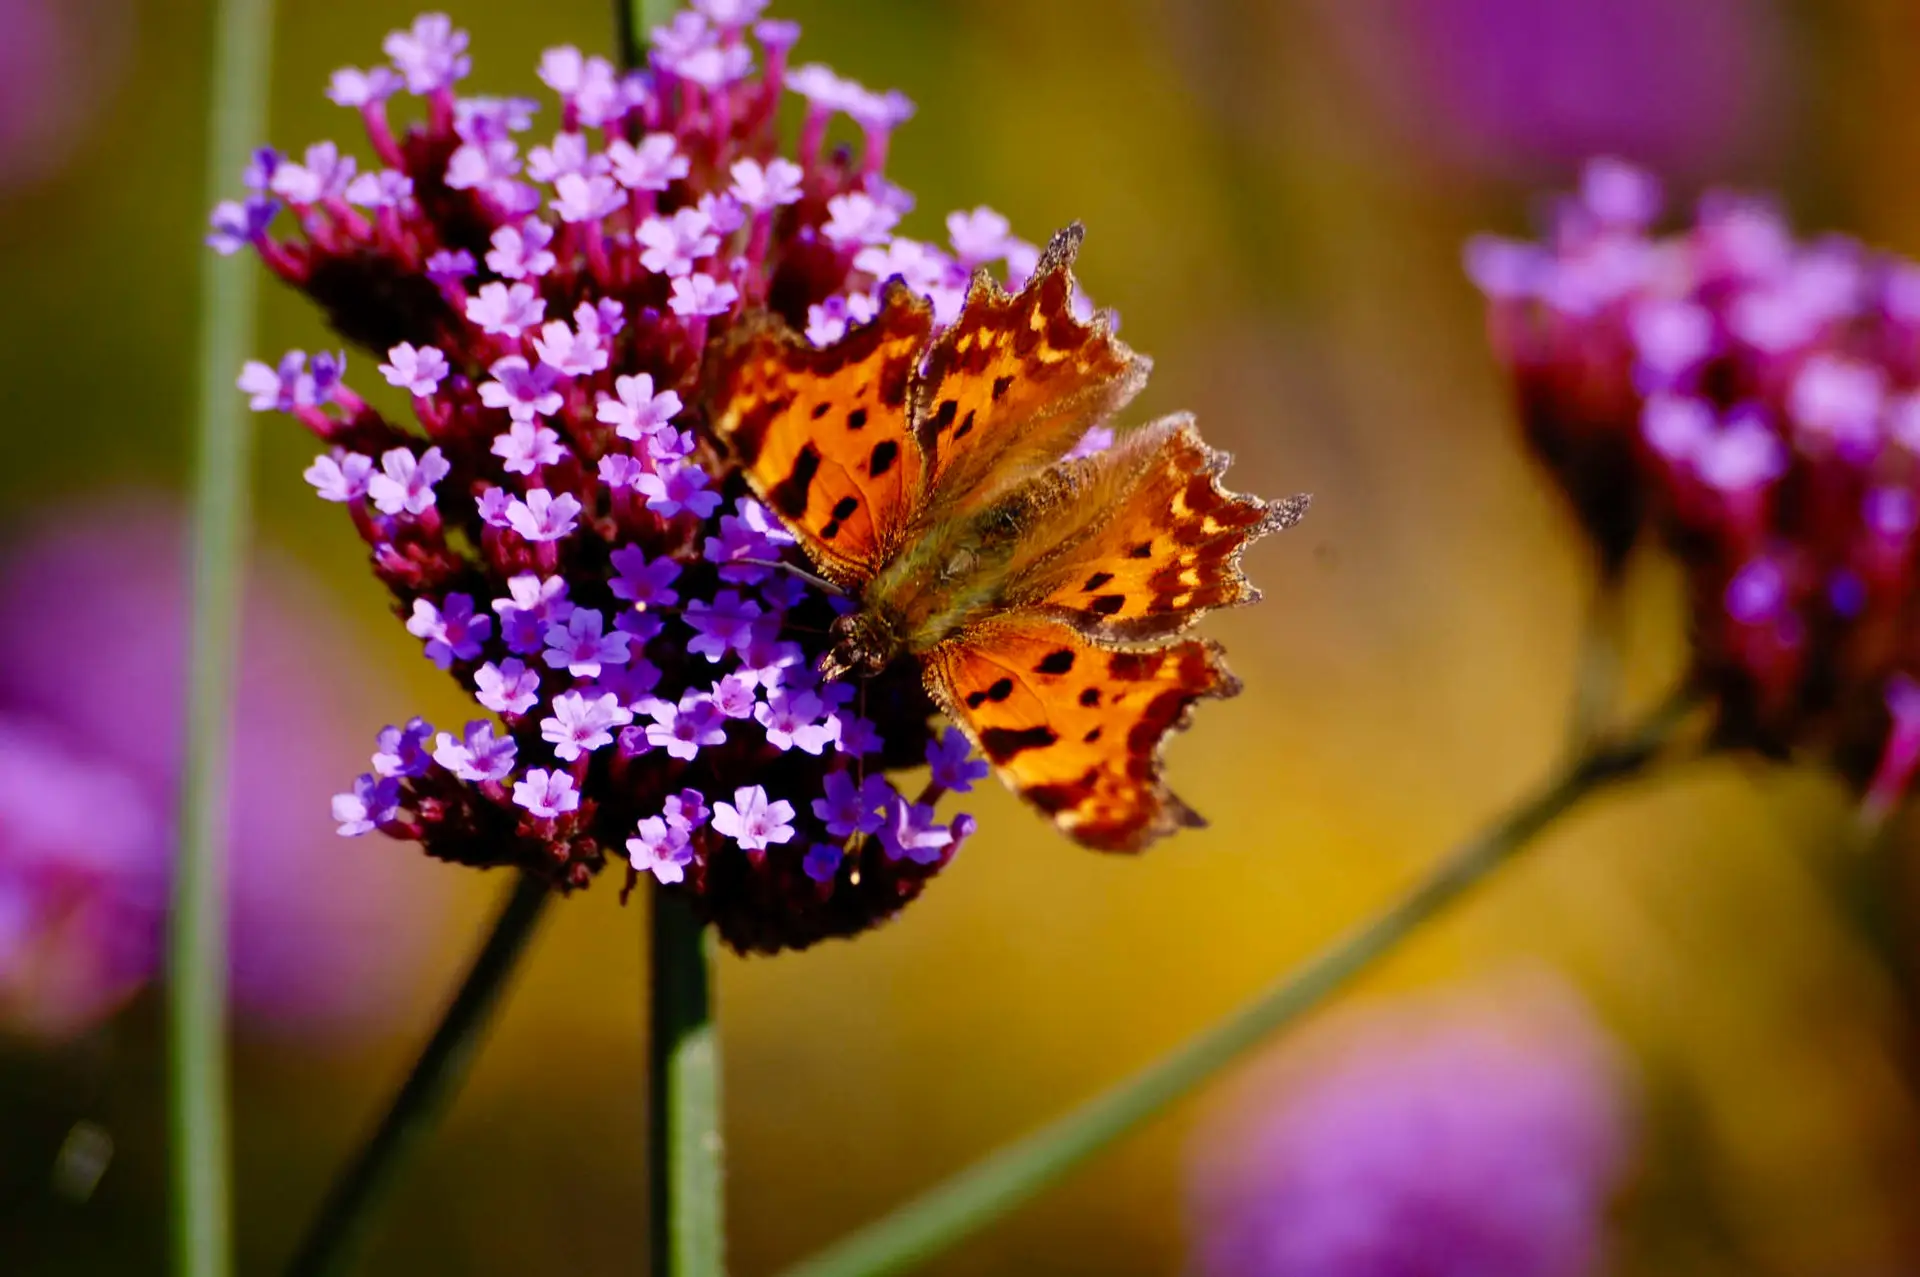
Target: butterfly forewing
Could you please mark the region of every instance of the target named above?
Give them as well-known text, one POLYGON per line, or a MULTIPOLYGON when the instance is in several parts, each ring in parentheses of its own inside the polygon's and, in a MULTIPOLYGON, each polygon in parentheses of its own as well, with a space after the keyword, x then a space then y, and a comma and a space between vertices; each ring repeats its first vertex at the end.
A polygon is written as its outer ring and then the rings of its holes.
POLYGON ((861 586, 897 553, 909 530, 925 483, 921 453, 908 427, 910 391, 932 328, 931 308, 897 284, 887 290, 877 317, 826 348, 816 348, 775 320, 758 324, 720 355, 711 393, 714 433, 740 463, 754 491, 792 530, 822 575, 843 586, 861 586))
POLYGON ((986 507, 1010 488, 1064 457, 1087 431, 1126 404, 1144 384, 1151 364, 1116 338, 1105 315, 1084 323, 1072 314, 1074 284, 1070 268, 1082 237, 1077 225, 1059 233, 1043 253, 1030 281, 1011 297, 983 272, 976 276, 961 315, 933 344, 914 392, 913 425, 928 463, 928 517, 962 517, 986 507))

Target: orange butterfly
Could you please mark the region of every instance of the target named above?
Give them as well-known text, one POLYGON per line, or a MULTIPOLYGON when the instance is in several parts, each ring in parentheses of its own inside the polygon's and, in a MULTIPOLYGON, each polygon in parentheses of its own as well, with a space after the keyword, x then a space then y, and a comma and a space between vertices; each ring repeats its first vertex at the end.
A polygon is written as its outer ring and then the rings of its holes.
POLYGON ((903 654, 919 659, 931 698, 963 728, 1004 780, 1084 846, 1130 852, 1179 827, 1204 823, 1160 780, 1160 745, 1200 697, 1233 695, 1240 689, 1211 641, 1174 639, 1207 610, 1257 599, 1237 560, 1252 538, 1297 522, 1308 506, 1305 495, 1271 504, 1225 491, 1215 479, 1230 458, 1205 447, 1187 416, 1158 420, 1094 455, 1065 461, 1074 444, 1138 393, 1151 365, 1116 339, 1104 314, 1085 324, 1073 316, 1071 264, 1083 236, 1077 224, 1055 235, 1025 287, 1011 297, 980 271, 956 322, 936 337, 930 306, 897 281, 889 282, 876 318, 818 349, 772 316, 739 332, 713 366, 712 423, 760 498, 784 520, 822 577, 860 604, 836 621, 823 675, 874 674, 903 654))

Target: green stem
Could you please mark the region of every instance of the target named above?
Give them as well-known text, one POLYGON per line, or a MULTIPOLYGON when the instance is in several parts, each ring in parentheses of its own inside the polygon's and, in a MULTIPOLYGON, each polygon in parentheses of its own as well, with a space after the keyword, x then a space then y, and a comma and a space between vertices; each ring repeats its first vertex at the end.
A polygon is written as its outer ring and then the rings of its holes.
POLYGON ((678 6, 671 0, 614 0, 617 47, 624 69, 632 69, 644 64, 645 36, 650 30, 667 22, 678 6))
POLYGON ((657 1277, 724 1277, 724 1200, 718 1035, 710 997, 715 940, 680 894, 651 888, 649 1083, 650 1272, 657 1277))
POLYGON ((293 1277, 318 1277, 345 1272, 357 1256, 375 1211, 411 1152, 436 1123, 464 1079, 488 1023, 552 893, 543 878, 522 873, 503 905, 489 934, 435 1032, 371 1137, 335 1182, 286 1271, 293 1277))
MULTIPOLYGON (((229 773, 250 438, 249 426, 232 382, 253 340, 256 294, 250 261, 220 257, 203 249, 201 253, 187 721, 167 950, 168 1133, 171 1166, 169 1219, 173 1271, 181 1277, 224 1277, 231 1270, 229 1158, 225 1042, 226 949, 225 872, 229 773)), ((272 35, 272 0, 220 0, 214 5, 204 207, 212 207, 244 168, 250 149, 265 132, 266 86, 272 35)))
POLYGON ((1569 717, 1568 757, 1577 757, 1606 732, 1623 675, 1620 642, 1622 612, 1619 582, 1610 578, 1597 581, 1588 606, 1576 659, 1574 700, 1569 717))
POLYGON ((1691 701, 1681 696, 1649 718, 1644 725, 1610 743, 1595 746, 1445 858, 1404 896, 1270 987, 1237 1013, 1074 1111, 993 1154, 899 1209, 787 1271, 783 1277, 869 1277, 908 1270, 1037 1194, 1067 1172, 1186 1093, 1268 1035, 1310 1011, 1448 907, 1583 798, 1642 769, 1672 736, 1691 701))

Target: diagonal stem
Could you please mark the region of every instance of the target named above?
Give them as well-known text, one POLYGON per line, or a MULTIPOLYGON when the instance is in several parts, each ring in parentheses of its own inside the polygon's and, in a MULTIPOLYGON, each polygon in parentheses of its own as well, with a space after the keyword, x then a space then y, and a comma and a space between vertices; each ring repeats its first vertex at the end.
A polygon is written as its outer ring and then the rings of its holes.
POLYGON ((438 1121, 466 1074, 484 1031, 553 892, 544 879, 523 872, 516 883, 447 1011, 383 1118, 361 1150, 335 1182, 288 1267, 289 1277, 321 1277, 346 1272, 357 1256, 375 1212, 410 1153, 438 1121))
POLYGON ((724 1277, 724 1201, 718 1033, 712 1010, 711 981, 715 940, 682 895, 652 887, 646 895, 651 902, 650 957, 649 1110, 650 1272, 657 1277, 724 1277))
MULTIPOLYGON (((228 792, 250 436, 233 379, 253 339, 256 293, 249 263, 203 251, 201 267, 186 739, 166 959, 171 1258, 177 1277, 225 1277, 231 1266, 225 1015, 227 961, 225 874, 228 792)), ((207 208, 212 206, 243 167, 254 140, 263 135, 273 16, 271 0, 221 0, 213 6, 213 46, 206 154, 207 208)))
POLYGON ((1074 1111, 998 1151, 888 1215, 788 1270, 782 1277, 871 1277, 908 1270, 1021 1204, 1186 1093, 1273 1032, 1308 1013, 1454 903, 1583 798, 1641 771, 1673 736, 1692 700, 1681 694, 1638 726, 1611 741, 1597 744, 1447 856, 1406 894, 1270 987, 1240 1011, 1074 1111))

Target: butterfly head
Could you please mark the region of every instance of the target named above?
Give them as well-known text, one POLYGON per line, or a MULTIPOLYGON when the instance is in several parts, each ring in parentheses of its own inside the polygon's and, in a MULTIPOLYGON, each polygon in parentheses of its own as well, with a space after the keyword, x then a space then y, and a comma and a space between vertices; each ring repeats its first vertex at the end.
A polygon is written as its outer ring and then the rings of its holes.
POLYGON ((819 670, 824 680, 833 681, 850 674, 868 678, 883 671, 901 649, 900 641, 892 625, 878 613, 864 609, 838 617, 829 629, 833 644, 820 659, 819 670))

